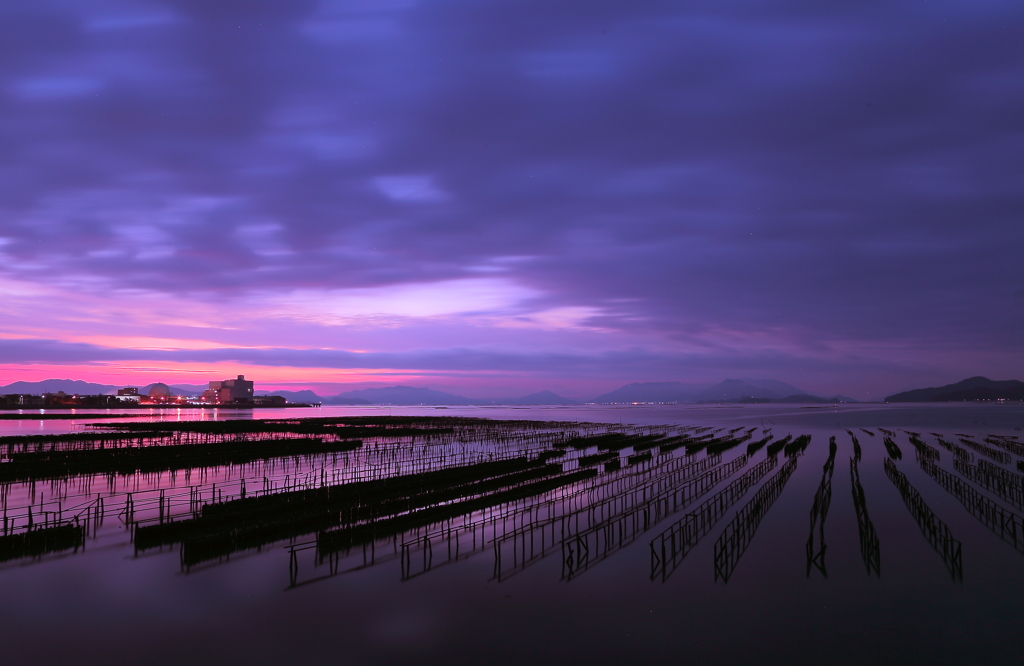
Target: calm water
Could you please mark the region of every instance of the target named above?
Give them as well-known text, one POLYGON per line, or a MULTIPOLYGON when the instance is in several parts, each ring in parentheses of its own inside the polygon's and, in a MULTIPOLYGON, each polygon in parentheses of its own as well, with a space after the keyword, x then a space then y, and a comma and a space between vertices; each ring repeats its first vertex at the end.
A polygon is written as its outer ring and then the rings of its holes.
MULTIPOLYGON (((932 476, 963 480, 964 475, 935 434, 960 449, 975 470, 983 461, 1014 474, 1019 458, 983 441, 990 435, 1024 438, 1024 409, 1018 406, 857 406, 836 409, 793 406, 581 408, 325 408, 321 410, 259 410, 257 418, 387 413, 732 428, 769 428, 775 437, 811 435, 811 444, 788 468, 784 455, 740 494, 682 558, 652 573, 652 540, 769 458, 763 448, 742 465, 745 444, 723 454, 721 464, 738 468, 677 510, 649 513, 649 525, 626 509, 589 518, 597 530, 580 529, 562 544, 563 526, 544 532, 544 516, 526 509, 547 498, 546 511, 582 513, 674 469, 706 459, 703 452, 687 459, 681 450, 599 478, 608 485, 572 496, 572 487, 529 501, 500 518, 481 512, 427 531, 432 551, 425 557, 421 530, 318 564, 313 550, 300 549, 316 535, 298 539, 294 560, 287 541, 184 568, 179 546, 136 553, 130 533, 112 510, 82 551, 0 563, 0 625, 9 661, 184 664, 220 662, 338 664, 405 663, 715 663, 1006 663, 1019 660, 1016 632, 1024 617, 1024 544, 992 530, 932 476), (890 429, 903 456, 895 466, 962 548, 956 561, 928 539, 884 467, 886 452, 880 428, 890 429), (817 492, 824 486, 831 436, 837 441, 824 531, 810 520, 817 492), (938 472, 926 474, 905 431, 919 432, 923 443, 939 451, 938 472), (859 517, 851 468, 854 449, 847 427, 856 434, 863 454, 856 466, 863 498, 859 517), (492 539, 512 534, 500 542, 498 562, 492 539)), ((308 480, 310 469, 279 460, 256 469, 216 469, 192 476, 161 474, 10 486, 9 505, 104 496, 115 509, 130 490, 139 498, 188 486, 234 488, 239 476, 264 477, 276 488, 308 480)), ((0 421, 0 435, 83 431, 83 421, 0 421)), ((997 493, 973 482, 966 487, 993 506, 1024 517, 1010 490, 997 493)), ((366 451, 336 463, 327 475, 386 464, 366 451)), ((153 419, 252 418, 253 412, 173 412, 153 419)), ((487 456, 487 445, 473 445, 443 456, 487 456)), ((680 472, 679 487, 695 476, 680 472)))

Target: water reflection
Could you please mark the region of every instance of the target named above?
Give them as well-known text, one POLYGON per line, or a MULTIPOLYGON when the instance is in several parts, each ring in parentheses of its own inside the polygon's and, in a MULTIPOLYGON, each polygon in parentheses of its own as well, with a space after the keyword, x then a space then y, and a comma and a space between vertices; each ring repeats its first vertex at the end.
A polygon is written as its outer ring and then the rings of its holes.
POLYGON ((926 538, 942 559, 954 580, 963 580, 961 542, 954 539, 948 527, 932 512, 916 489, 911 485, 904 474, 897 469, 895 463, 890 459, 886 459, 884 463, 886 474, 899 491, 904 502, 926 538))
POLYGON ((930 461, 921 461, 921 468, 941 486, 962 503, 971 514, 994 533, 1024 554, 1024 521, 1016 514, 1003 508, 974 489, 969 484, 930 461))
POLYGON ((880 578, 880 543, 874 525, 871 520, 868 512, 864 490, 860 480, 859 467, 859 460, 854 456, 850 461, 850 471, 852 492, 858 527, 861 557, 869 575, 873 573, 880 578))
POLYGON ((715 580, 727 582, 738 564, 739 560, 749 545, 761 521, 781 493, 797 466, 797 457, 791 457, 775 475, 767 481, 757 493, 726 527, 723 533, 715 544, 714 559, 715 580))
POLYGON ((654 492, 644 494, 644 499, 630 510, 595 525, 586 530, 572 534, 562 544, 563 580, 570 580, 595 566, 618 550, 632 543, 655 524, 704 495, 722 480, 730 477, 747 464, 749 457, 744 455, 728 463, 716 466, 699 476, 685 481, 670 479, 654 492))
POLYGON ((661 533, 650 543, 651 559, 651 578, 661 577, 662 581, 667 580, 687 555, 727 512, 731 506, 778 464, 778 456, 772 456, 765 459, 732 483, 661 533))
POLYGON ((832 478, 837 447, 835 436, 831 436, 829 444, 829 456, 823 468, 822 478, 813 500, 810 515, 810 534, 806 545, 807 567, 806 571, 808 578, 811 573, 812 567, 818 569, 827 579, 828 575, 825 559, 827 548, 825 540, 825 523, 832 497, 832 478), (815 545, 815 526, 818 526, 818 539, 815 545))
POLYGON ((32 527, 20 533, 6 534, 0 536, 0 562, 28 558, 37 558, 47 554, 72 550, 76 552, 85 545, 85 528, 74 522, 32 527))
MULTIPOLYGON (((303 419, 105 424, 105 431, 0 438, 0 501, 3 507, 0 562, 43 561, 54 554, 81 552, 92 540, 128 546, 136 556, 175 550, 183 573, 223 563, 240 554, 286 545, 291 588, 392 562, 405 582, 476 556, 493 557, 492 580, 502 583, 548 558, 557 558, 561 581, 573 581, 654 532, 645 552, 650 579, 667 582, 749 492, 757 489, 706 548, 714 580, 729 583, 762 522, 784 490, 813 441, 811 435, 790 433, 776 439, 769 430, 747 427, 678 426, 377 416, 303 419)), ((1003 468, 1024 450, 1013 435, 958 436, 959 445, 936 433, 937 445, 952 453, 951 470, 942 466, 941 452, 918 432, 877 428, 883 436, 866 448, 887 454, 883 471, 954 580, 963 579, 961 545, 895 462, 903 457, 897 439, 908 442, 922 471, 1004 541, 1024 553, 1024 520, 1002 505, 1024 505, 1024 476, 1003 468), (974 464, 973 452, 986 457, 974 464)), ((829 577, 825 524, 830 512, 837 443, 833 435, 811 503, 805 574, 829 577)), ((860 468, 865 452, 852 429, 846 429, 851 441, 850 480, 861 558, 869 576, 880 577, 880 542, 869 513, 860 468)))
POLYGON ((495 578, 500 581, 518 573, 556 550, 569 560, 562 576, 581 574, 580 562, 590 563, 588 548, 591 532, 645 512, 649 521, 651 505, 659 506, 666 500, 673 502, 671 512, 680 509, 694 493, 707 486, 711 478, 730 471, 719 466, 722 459, 721 455, 710 455, 697 461, 687 457, 672 457, 625 474, 606 474, 569 496, 563 496, 559 502, 541 504, 551 511, 545 518, 496 536, 494 540, 495 578))

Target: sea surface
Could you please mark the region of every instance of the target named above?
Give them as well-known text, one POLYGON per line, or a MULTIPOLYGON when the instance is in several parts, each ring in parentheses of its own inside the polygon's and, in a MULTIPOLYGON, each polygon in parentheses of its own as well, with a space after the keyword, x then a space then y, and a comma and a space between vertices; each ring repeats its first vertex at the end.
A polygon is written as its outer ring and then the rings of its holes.
MULTIPOLYGON (((71 420, 46 420, 34 409, 21 420, 0 420, 0 436, 96 432, 92 424, 128 421, 312 418, 343 416, 466 416, 493 419, 599 423, 638 433, 749 432, 750 439, 720 455, 676 449, 628 464, 633 449, 621 450, 623 466, 583 482, 345 549, 325 559, 317 555, 315 532, 203 561, 176 545, 138 550, 127 512, 130 494, 140 521, 180 518, 180 502, 224 502, 245 478, 251 491, 286 492, 372 473, 400 475, 418 467, 417 460, 388 458, 385 445, 325 461, 279 459, 258 464, 172 473, 91 476, 3 486, 4 511, 14 517, 35 506, 37 524, 59 505, 61 521, 78 509, 89 531, 83 548, 0 561, 0 633, 5 663, 146 664, 676 664, 990 664, 1019 662, 1024 606, 1024 472, 1017 467, 1024 442, 1024 408, 1019 405, 859 405, 823 406, 337 407, 277 410, 157 410, 133 419, 89 419, 103 411, 82 410, 71 420), (769 456, 767 445, 747 456, 747 445, 767 436, 811 436, 804 450, 769 456)), ((515 443, 504 441, 409 449, 435 461, 496 459, 514 453, 515 443)))

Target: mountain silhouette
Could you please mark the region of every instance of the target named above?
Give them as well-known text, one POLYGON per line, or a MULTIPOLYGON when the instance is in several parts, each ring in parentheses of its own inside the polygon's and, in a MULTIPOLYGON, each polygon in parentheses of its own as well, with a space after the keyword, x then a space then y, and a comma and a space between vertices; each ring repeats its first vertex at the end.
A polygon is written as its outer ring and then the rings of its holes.
POLYGON ((1005 399, 1014 400, 1024 400, 1024 382, 1013 380, 996 381, 980 376, 975 376, 956 383, 943 386, 918 389, 898 393, 885 398, 885 402, 934 402, 1005 399))

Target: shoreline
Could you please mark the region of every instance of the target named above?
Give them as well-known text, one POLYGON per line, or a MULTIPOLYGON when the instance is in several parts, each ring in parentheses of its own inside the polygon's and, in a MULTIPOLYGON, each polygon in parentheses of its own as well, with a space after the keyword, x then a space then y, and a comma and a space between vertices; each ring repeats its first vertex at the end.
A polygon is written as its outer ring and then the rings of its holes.
POLYGON ((73 405, 19 406, 0 406, 0 413, 8 412, 43 412, 53 410, 65 411, 72 410, 136 410, 159 409, 195 409, 248 410, 299 408, 318 408, 322 405, 311 403, 290 403, 283 405, 224 405, 190 404, 181 405, 171 404, 151 404, 131 406, 119 405, 117 407, 107 406, 73 405))

